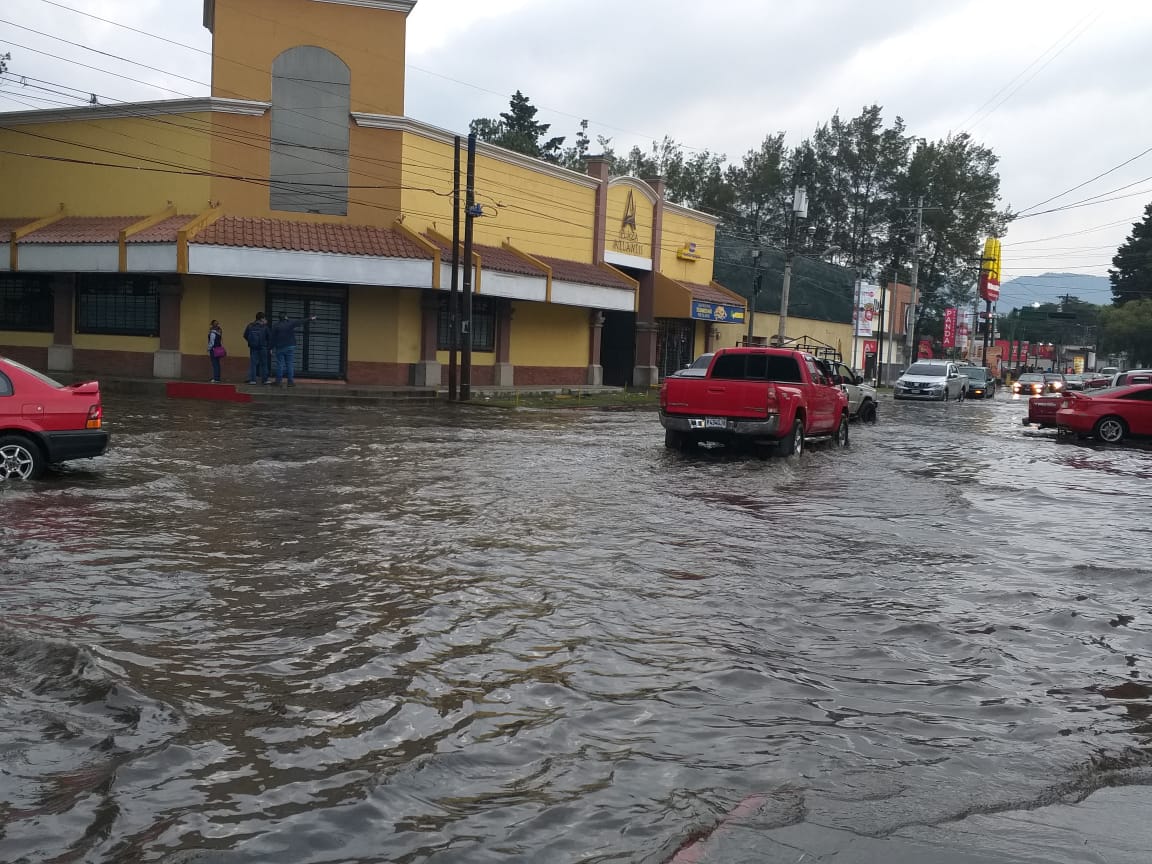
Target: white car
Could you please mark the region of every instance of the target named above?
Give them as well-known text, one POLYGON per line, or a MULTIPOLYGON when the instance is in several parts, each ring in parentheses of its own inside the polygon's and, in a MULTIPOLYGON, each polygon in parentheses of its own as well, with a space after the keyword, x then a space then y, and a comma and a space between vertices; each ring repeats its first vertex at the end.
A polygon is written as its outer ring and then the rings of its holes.
POLYGON ((968 386, 968 377, 959 370, 958 365, 950 361, 936 360, 919 360, 911 365, 896 382, 893 395, 896 400, 909 399, 943 401, 955 399, 959 401, 965 398, 968 386))
POLYGON ((848 397, 849 403, 849 414, 851 419, 858 419, 864 422, 875 422, 877 418, 877 393, 874 387, 866 383, 860 375, 843 363, 831 361, 826 361, 836 383, 840 385, 848 397))

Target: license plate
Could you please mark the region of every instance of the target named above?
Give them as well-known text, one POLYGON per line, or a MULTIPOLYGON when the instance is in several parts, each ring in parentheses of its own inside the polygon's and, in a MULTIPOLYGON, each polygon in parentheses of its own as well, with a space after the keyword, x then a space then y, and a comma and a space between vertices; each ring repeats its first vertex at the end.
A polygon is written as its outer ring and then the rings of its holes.
POLYGON ((705 419, 705 428, 710 428, 727 429, 727 422, 725 418, 709 417, 705 419))

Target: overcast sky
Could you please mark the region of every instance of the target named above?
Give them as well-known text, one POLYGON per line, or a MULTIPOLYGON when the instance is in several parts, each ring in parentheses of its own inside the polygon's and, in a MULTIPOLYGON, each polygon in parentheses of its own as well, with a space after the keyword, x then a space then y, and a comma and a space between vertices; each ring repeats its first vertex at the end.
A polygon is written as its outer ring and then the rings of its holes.
MULTIPOLYGON (((581 117, 590 120, 590 134, 610 136, 619 151, 667 134, 686 146, 738 158, 777 130, 795 144, 836 111, 850 118, 865 104, 879 103, 888 119, 901 115, 912 135, 933 139, 965 129, 1000 155, 1003 203, 1023 211, 1152 148, 1152 3, 1147 0, 880 0, 808 0, 723 0, 682 6, 649 0, 420 0, 409 19, 407 115, 456 131, 466 131, 470 118, 499 114, 516 88, 527 93, 555 134, 574 135, 581 117)), ((0 13, 0 52, 12 52, 9 72, 98 94, 103 101, 171 98, 208 92, 210 35, 202 26, 200 0, 9 0, 0 13), (191 46, 179 47, 61 8, 71 7, 191 46), (160 73, 64 43, 62 38, 164 70, 160 73), (12 25, 49 32, 54 39, 12 25)), ((1005 240, 1005 277, 1056 271, 1105 274, 1112 255, 1152 197, 1152 151, 1038 210, 1100 196, 1117 199, 1013 223, 1005 240)), ((77 100, 21 86, 10 77, 0 85, 0 110, 15 110, 77 100)))

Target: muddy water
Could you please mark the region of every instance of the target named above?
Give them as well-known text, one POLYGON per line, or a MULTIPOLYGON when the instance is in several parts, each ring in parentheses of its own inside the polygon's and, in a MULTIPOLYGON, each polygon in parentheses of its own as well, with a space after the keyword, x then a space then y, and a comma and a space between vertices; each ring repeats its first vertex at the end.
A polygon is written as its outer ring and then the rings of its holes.
MULTIPOLYGON (((975 815, 1081 800, 1103 786, 1138 788, 1151 782, 1152 560, 1146 533, 1152 508, 1152 451, 1074 445, 1024 434, 1019 403, 887 404, 879 426, 855 428, 848 452, 811 451, 799 461, 667 452, 652 414, 173 404, 121 398, 107 404, 115 445, 108 456, 0 494, 0 862, 665 862, 717 828, 740 802, 754 802, 753 837, 787 826, 878 839, 975 815)), ((1089 852, 1041 833, 1037 860, 1090 861, 1089 852)), ((739 860, 794 861, 805 851, 775 844, 739 860)))

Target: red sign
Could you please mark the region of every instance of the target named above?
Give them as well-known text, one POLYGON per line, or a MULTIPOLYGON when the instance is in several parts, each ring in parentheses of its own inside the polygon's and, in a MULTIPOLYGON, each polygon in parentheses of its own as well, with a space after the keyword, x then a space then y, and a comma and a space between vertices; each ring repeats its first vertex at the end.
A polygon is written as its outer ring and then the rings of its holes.
POLYGON ((932 344, 930 339, 925 338, 920 340, 919 347, 917 354, 917 359, 932 359, 934 355, 933 356, 932 344))
POLYGON ((942 344, 944 348, 952 348, 956 347, 957 310, 954 306, 945 310, 943 336, 942 344))
POLYGON ((878 353, 878 340, 863 340, 863 353, 866 355, 870 354, 874 355, 878 353))

